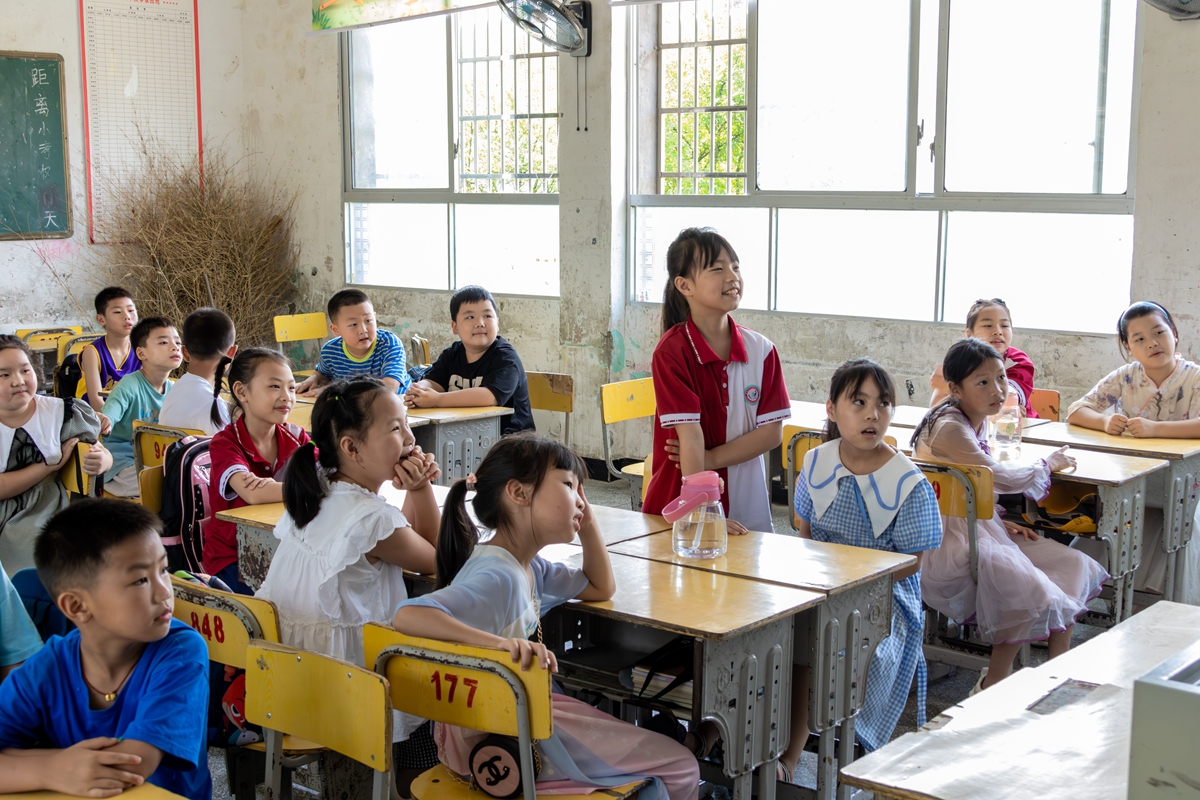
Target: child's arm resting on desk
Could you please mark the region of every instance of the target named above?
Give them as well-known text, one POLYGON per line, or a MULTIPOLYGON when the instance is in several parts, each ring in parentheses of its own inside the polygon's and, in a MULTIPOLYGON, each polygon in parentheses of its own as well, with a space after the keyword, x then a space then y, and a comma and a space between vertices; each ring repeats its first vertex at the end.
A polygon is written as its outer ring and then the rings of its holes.
POLYGON ((440 469, 432 457, 415 448, 413 453, 396 466, 396 476, 392 481, 394 488, 407 491, 402 511, 410 526, 397 528, 388 536, 385 530, 367 556, 423 574, 436 573, 436 545, 440 516, 430 482, 440 476, 440 469))
POLYGON ((325 386, 332 382, 330 378, 318 370, 316 370, 296 387, 297 396, 315 396, 319 395, 325 386))
POLYGON ((108 736, 80 741, 67 749, 6 749, 0 752, 0 794, 33 791, 51 791, 77 796, 104 798, 120 795, 125 789, 145 782, 139 753, 116 749, 120 740, 108 736))
POLYGON ((231 436, 219 435, 213 438, 210 445, 211 471, 212 481, 217 484, 216 488, 228 500, 233 500, 236 495, 250 505, 283 502, 282 483, 271 478, 255 476, 250 470, 245 454, 231 436))

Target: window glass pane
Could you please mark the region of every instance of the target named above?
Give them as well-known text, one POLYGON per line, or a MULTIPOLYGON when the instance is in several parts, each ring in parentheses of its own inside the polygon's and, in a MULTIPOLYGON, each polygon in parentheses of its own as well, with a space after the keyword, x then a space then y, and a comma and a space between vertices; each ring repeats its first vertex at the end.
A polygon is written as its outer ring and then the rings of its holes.
POLYGON ((443 204, 348 204, 350 282, 426 289, 448 289, 448 225, 447 206, 443 204))
POLYGON ((746 56, 747 3, 743 0, 691 0, 660 5, 659 120, 659 189, 662 194, 745 194, 746 56))
POLYGON ((1136 36, 1137 0, 1117 0, 1111 5, 1110 20, 1109 55, 1107 67, 1102 188, 1103 193, 1120 194, 1125 193, 1128 182, 1129 153, 1136 36))
POLYGON ((666 282, 666 257, 669 246, 683 229, 690 227, 711 227, 717 230, 737 252, 743 279, 744 296, 740 307, 763 310, 767 308, 769 213, 768 209, 718 208, 682 208, 642 207, 636 209, 634 297, 637 301, 661 302, 666 282))
MULTIPOLYGON (((973 0, 956 0, 951 7, 947 97, 946 188, 953 191, 1093 193, 1098 83, 1100 69, 1102 0, 1082 0, 1072 3, 1048 3, 1043 0, 1012 0, 1003 4, 973 0)), ((1112 55, 1126 60, 1127 66, 1108 74, 1113 89, 1107 96, 1126 110, 1113 109, 1113 127, 1128 127, 1128 106, 1132 82, 1132 24, 1135 14, 1113 14, 1113 40, 1123 42, 1112 55)), ((1114 139, 1113 152, 1128 148, 1128 132, 1114 139)), ((1120 173, 1127 162, 1127 154, 1115 160, 1114 169, 1120 173)), ((1113 7, 1127 2, 1132 7, 1134 0, 1114 0, 1113 7)))
POLYGON ((1111 333, 1117 318, 1128 303, 1131 276, 1133 216, 1118 215, 949 212, 946 259, 945 320, 951 322, 965 321, 966 311, 977 298, 999 296, 1009 304, 1015 329, 1028 328, 1111 333))
POLYGON ((456 287, 479 283, 494 293, 555 296, 559 295, 559 210, 557 205, 460 205, 455 206, 456 287))
POLYGON ((557 53, 539 44, 495 7, 454 15, 458 50, 459 107, 458 112, 459 169, 458 192, 518 192, 557 193, 558 106, 557 53))
POLYGON ((898 2, 874 3, 867 14, 859 4, 818 0, 763 0, 759 3, 758 100, 758 153, 759 186, 764 190, 829 191, 902 191, 905 183, 910 4, 898 2))
POLYGON ((353 139, 353 187, 358 188, 449 188, 449 139, 447 127, 446 18, 429 18, 352 31, 350 54, 352 131, 353 139))
POLYGON ((777 309, 783 311, 898 319, 931 320, 935 290, 938 212, 841 210, 780 209, 778 224, 778 246, 777 309))

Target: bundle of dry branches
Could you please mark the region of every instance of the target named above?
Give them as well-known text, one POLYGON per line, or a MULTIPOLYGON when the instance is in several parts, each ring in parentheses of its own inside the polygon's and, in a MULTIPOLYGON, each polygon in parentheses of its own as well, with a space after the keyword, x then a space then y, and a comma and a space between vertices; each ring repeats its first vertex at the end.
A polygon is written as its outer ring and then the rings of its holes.
POLYGON ((198 160, 182 163, 155 156, 149 147, 144 153, 144 169, 109 188, 111 208, 123 210, 112 216, 104 238, 117 244, 93 250, 103 263, 96 265, 132 290, 141 317, 160 313, 179 324, 195 308, 212 305, 228 313, 236 325, 238 342, 241 347, 274 344, 273 316, 288 312, 298 284, 299 248, 293 241, 295 193, 282 187, 275 176, 259 173, 247 159, 232 163, 220 148, 207 146, 202 171, 198 160))

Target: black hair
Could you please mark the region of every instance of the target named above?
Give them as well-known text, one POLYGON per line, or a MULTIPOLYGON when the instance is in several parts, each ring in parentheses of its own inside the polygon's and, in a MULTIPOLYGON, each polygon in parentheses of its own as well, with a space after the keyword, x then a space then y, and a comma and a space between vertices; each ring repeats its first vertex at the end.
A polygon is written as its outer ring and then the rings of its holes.
MULTIPOLYGON (((892 377, 885 368, 869 358, 859 358, 845 362, 835 370, 832 377, 829 395, 830 401, 836 404, 843 397, 849 395, 851 399, 859 392, 863 384, 868 378, 874 381, 880 392, 882 400, 892 407, 896 404, 896 387, 892 377)), ((823 438, 826 442, 841 438, 836 422, 827 419, 823 438)))
MULTIPOLYGON (((943 363, 943 376, 946 382, 960 385, 983 363, 992 359, 1004 361, 998 351, 989 344, 977 338, 969 337, 955 342, 946 353, 943 363)), ((932 408, 922 419, 914 431, 909 444, 915 447, 919 437, 931 428, 936 419, 951 408, 957 407, 958 399, 950 396, 932 408)))
POLYGON ((1120 315, 1117 326, 1119 348, 1124 359, 1128 360, 1129 356, 1128 335, 1128 324, 1136 319, 1156 314, 1162 317, 1171 330, 1177 342, 1178 340, 1178 331, 1171 314, 1160 304, 1150 301, 1140 301, 1132 304, 1120 315))
POLYGON ((462 304, 477 302, 485 300, 491 304, 493 311, 498 314, 497 306, 493 296, 488 290, 481 286, 475 285, 468 285, 457 290, 452 296, 450 302, 450 316, 452 321, 457 321, 457 314, 462 304))
POLYGON ((115 300, 127 298, 133 300, 131 292, 123 287, 117 286, 110 286, 101 290, 94 298, 94 304, 97 315, 103 316, 106 314, 109 303, 115 300))
POLYGON ((32 360, 32 352, 28 344, 20 338, 16 336, 8 334, 0 334, 0 351, 8 349, 18 349, 24 352, 29 359, 32 360))
MULTIPOLYGON (((529 431, 507 435, 493 445, 477 468, 474 487, 476 494, 472 502, 476 516, 485 527, 496 531, 498 536, 512 525, 500 501, 510 480, 532 487, 535 495, 547 473, 553 469, 564 469, 574 473, 582 483, 587 478, 587 469, 581 458, 565 444, 529 431)), ((437 589, 448 586, 471 555, 479 539, 479 532, 465 507, 465 497, 469 488, 466 480, 458 480, 451 487, 445 501, 436 547, 437 589)))
POLYGON ((235 343, 235 329, 232 319, 224 312, 216 308, 206 307, 195 310, 185 319, 181 333, 182 345, 188 349, 189 355, 203 359, 209 359, 221 355, 214 378, 214 397, 210 413, 210 419, 213 425, 219 427, 224 424, 219 411, 219 395, 226 367, 232 360, 226 354, 235 343))
POLYGON ((140 320, 130 333, 131 346, 134 348, 145 347, 148 340, 153 331, 164 328, 175 328, 174 323, 168 318, 164 316, 152 316, 140 320))
POLYGON ((988 299, 978 299, 973 303, 968 312, 966 323, 967 330, 973 330, 980 314, 984 308, 995 305, 1001 307, 1008 313, 1011 323, 1011 312, 1005 302, 999 298, 992 298, 988 299))
POLYGON ((675 278, 680 277, 689 278, 716 262, 724 250, 733 262, 739 262, 738 256, 726 239, 711 227, 699 228, 693 227, 682 230, 669 247, 667 253, 667 280, 664 290, 662 316, 662 333, 666 332, 675 325, 686 320, 690 312, 686 299, 675 286, 675 278))
POLYGON ((373 422, 372 405, 379 395, 393 393, 380 380, 371 377, 359 376, 330 383, 318 397, 313 407, 310 441, 296 450, 289 459, 284 477, 284 502, 287 511, 298 527, 303 528, 317 516, 326 492, 317 470, 317 463, 326 470, 339 468, 339 439, 348 434, 360 439, 373 422))
POLYGON ((330 322, 336 324, 337 315, 342 308, 371 302, 366 293, 358 289, 343 289, 333 294, 327 304, 327 315, 330 322))
MULTIPOLYGON (((255 375, 262 361, 267 360, 290 367, 287 357, 277 351, 261 347, 251 347, 239 352, 229 365, 227 379, 233 405, 240 411, 245 412, 233 390, 234 384, 239 382, 248 385, 255 375)), ((223 368, 219 366, 214 381, 214 402, 219 399, 223 378, 223 368)), ((219 417, 215 415, 216 409, 214 405, 214 424, 220 425, 219 417)))
POLYGON ((125 500, 105 499, 83 499, 72 503, 51 517, 35 541, 33 556, 39 578, 51 597, 56 599, 64 591, 75 588, 87 588, 92 586, 98 572, 105 564, 110 550, 128 540, 149 534, 162 535, 163 524, 159 516, 139 504, 125 500))

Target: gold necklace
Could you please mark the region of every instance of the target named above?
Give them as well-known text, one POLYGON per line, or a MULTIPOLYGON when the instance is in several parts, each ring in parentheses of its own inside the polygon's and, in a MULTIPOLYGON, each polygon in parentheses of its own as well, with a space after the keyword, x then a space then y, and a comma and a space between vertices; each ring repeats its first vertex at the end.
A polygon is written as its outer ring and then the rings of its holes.
POLYGON ((132 674, 140 660, 140 655, 115 689, 111 692, 103 692, 98 689, 87 680, 81 657, 81 676, 86 686, 92 691, 103 698, 104 701, 110 703, 114 701, 132 674))

